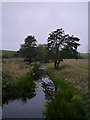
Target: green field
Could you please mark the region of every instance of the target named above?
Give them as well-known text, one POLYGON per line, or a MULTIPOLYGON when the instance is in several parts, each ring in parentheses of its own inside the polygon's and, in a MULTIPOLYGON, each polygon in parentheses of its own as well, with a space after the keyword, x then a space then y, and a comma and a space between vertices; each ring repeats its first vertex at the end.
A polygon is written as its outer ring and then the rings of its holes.
POLYGON ((84 58, 84 59, 88 59, 88 53, 80 53, 80 56, 84 58))
MULTIPOLYGON (((2 57, 5 58, 11 58, 16 56, 17 55, 16 51, 3 50, 2 51, 2 57)), ((0 52, 1 54, 1 50, 0 52)))

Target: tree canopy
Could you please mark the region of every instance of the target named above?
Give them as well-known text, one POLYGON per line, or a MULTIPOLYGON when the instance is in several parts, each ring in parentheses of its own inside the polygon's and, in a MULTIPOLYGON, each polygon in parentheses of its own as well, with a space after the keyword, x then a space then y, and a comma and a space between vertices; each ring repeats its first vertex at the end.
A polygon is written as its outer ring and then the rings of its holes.
POLYGON ((48 39, 47 44, 42 44, 36 45, 37 41, 34 36, 30 35, 29 37, 28 35, 26 39, 25 37, 25 43, 21 45, 21 47, 19 51, 20 55, 25 58, 25 60, 31 64, 33 61, 48 62, 49 60, 54 61, 54 68, 58 68, 61 61, 63 61, 63 59, 70 59, 75 58, 73 59, 78 59, 79 53, 78 55, 77 49, 80 44, 79 45, 79 40, 81 40, 77 37, 72 36, 74 35, 70 36, 69 34, 65 34, 64 30, 61 28, 62 29, 58 29, 50 33, 48 39))
POLYGON ((37 47, 37 60, 43 63, 49 62, 48 61, 48 52, 47 49, 48 51, 47 46, 46 44, 38 44, 37 47))
POLYGON ((61 28, 62 29, 58 29, 50 33, 48 39, 48 45, 47 43, 50 56, 50 60, 51 58, 54 62, 54 68, 58 68, 61 61, 63 61, 63 59, 68 58, 73 58, 77 59, 78 57, 77 47, 81 44, 78 43, 80 39, 77 37, 72 36, 74 35, 70 36, 69 34, 65 34, 63 29, 61 28))
POLYGON ((21 56, 21 57, 25 58, 26 61, 31 64, 33 60, 34 62, 36 59, 36 48, 37 44, 36 43, 37 41, 34 36, 30 35, 32 36, 27 36, 27 38, 25 38, 25 43, 23 44, 21 44, 21 48, 20 48, 19 52, 21 56))

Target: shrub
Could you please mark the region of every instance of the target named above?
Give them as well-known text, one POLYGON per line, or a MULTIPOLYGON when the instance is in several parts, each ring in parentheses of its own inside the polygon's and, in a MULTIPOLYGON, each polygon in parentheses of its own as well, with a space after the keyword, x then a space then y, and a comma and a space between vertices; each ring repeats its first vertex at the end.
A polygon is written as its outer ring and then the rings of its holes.
POLYGON ((17 81, 17 88, 20 94, 28 97, 34 89, 35 85, 33 81, 32 76, 25 76, 25 77, 17 81))

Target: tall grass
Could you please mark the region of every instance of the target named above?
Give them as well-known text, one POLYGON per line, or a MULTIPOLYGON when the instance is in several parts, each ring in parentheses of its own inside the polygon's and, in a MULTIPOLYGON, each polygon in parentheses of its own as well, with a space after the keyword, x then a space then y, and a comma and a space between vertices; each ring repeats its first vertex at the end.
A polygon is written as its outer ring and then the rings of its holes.
POLYGON ((47 118, 86 118, 87 116, 87 103, 84 99, 83 95, 79 93, 78 92, 74 87, 75 86, 72 86, 65 82, 63 78, 61 77, 64 75, 60 75, 63 74, 62 70, 60 74, 59 75, 59 71, 61 70, 55 70, 51 67, 53 66, 47 66, 47 72, 50 77, 54 82, 57 88, 59 88, 59 91, 57 91, 52 99, 48 102, 47 103, 45 106, 45 114, 47 118))

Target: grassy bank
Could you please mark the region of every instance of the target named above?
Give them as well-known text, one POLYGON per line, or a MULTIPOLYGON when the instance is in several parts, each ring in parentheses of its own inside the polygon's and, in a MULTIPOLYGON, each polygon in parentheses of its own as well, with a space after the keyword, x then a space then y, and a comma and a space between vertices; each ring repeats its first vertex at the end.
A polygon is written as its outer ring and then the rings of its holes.
POLYGON ((2 70, 3 76, 2 76, 4 80, 5 77, 7 83, 8 81, 9 80, 10 82, 10 78, 11 79, 17 80, 23 77, 27 74, 31 73, 32 71, 32 67, 31 67, 25 63, 23 59, 19 58, 13 58, 9 59, 4 59, 2 62, 2 70), (9 76, 9 79, 8 78, 9 76))
MULTIPOLYGON (((47 67, 48 72, 52 71, 52 73, 53 71, 58 78, 59 76, 59 79, 64 79, 66 83, 68 83, 75 87, 75 88, 79 90, 78 91, 82 92, 80 91, 84 92, 83 91, 87 92, 88 90, 88 60, 82 59, 78 60, 74 60, 70 59, 68 60, 64 60, 61 64, 59 69, 58 70, 54 70, 53 68, 53 64, 49 64, 47 67)), ((58 85, 60 83, 56 84, 58 85)), ((56 81, 58 82, 58 80, 56 81)))
POLYGON ((81 60, 75 61, 77 60, 65 60, 61 65, 59 69, 54 71, 53 64, 48 64, 47 67, 47 72, 52 80, 53 80, 56 86, 59 90, 55 93, 54 97, 48 102, 47 101, 45 113, 47 118, 79 118, 86 118, 87 116, 87 87, 82 86, 81 83, 82 82, 81 80, 85 81, 86 85, 87 83, 87 75, 84 73, 87 73, 87 61, 81 60), (77 83, 78 81, 78 85, 77 83))
POLYGON ((3 103, 9 100, 9 99, 13 99, 21 97, 25 100, 27 98, 32 97, 35 87, 35 85, 33 81, 33 72, 32 67, 31 67, 24 62, 23 59, 19 58, 20 59, 15 58, 17 59, 11 59, 3 60, 2 67, 2 84, 3 82, 2 86, 3 88, 2 94, 3 98, 3 103))

